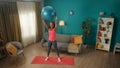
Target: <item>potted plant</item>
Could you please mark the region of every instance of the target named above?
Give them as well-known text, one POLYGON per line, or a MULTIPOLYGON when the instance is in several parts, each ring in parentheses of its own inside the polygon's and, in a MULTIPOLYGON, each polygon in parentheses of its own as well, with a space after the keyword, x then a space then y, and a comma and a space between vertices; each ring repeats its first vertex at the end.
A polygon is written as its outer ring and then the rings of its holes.
POLYGON ((86 19, 82 22, 82 23, 81 27, 83 31, 84 44, 86 48, 87 46, 87 40, 88 36, 90 36, 92 28, 92 23, 93 23, 92 19, 88 18, 86 19))

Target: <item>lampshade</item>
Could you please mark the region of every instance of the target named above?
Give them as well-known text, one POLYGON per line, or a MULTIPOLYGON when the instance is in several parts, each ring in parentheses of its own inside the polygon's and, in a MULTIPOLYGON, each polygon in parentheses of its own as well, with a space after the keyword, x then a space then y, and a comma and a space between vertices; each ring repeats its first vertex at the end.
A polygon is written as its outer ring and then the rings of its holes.
POLYGON ((61 20, 59 24, 60 26, 64 26, 65 24, 63 20, 61 20))

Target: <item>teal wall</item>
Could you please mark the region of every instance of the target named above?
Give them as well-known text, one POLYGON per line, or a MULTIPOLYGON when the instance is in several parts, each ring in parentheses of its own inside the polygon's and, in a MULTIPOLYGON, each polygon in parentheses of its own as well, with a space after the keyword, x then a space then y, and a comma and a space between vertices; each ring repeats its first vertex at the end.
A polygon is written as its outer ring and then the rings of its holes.
POLYGON ((120 7, 119 3, 120 4, 119 0, 45 0, 44 2, 45 6, 49 5, 53 7, 55 9, 58 16, 59 21, 60 20, 64 20, 66 25, 67 26, 61 27, 59 26, 57 33, 68 34, 82 34, 82 30, 80 28, 81 25, 83 20, 87 19, 85 18, 89 18, 93 19, 94 23, 93 22, 92 34, 87 41, 90 45, 95 45, 96 38, 97 26, 97 21, 99 16, 99 12, 102 11, 103 11, 107 14, 104 16, 108 17, 111 13, 114 13, 114 15, 116 18, 115 25, 114 25, 115 27, 113 33, 112 45, 111 46, 113 49, 114 44, 119 41, 120 41, 119 34, 120 36, 120 21, 119 23, 120 15, 120 10, 119 5, 120 7), (73 10, 74 14, 74 15, 71 16, 69 13, 70 10, 73 10))

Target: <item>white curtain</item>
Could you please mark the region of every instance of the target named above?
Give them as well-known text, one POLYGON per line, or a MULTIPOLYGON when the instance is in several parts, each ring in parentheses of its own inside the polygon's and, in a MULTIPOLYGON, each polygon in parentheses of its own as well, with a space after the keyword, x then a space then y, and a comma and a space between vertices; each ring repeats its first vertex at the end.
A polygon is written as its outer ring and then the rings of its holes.
POLYGON ((24 46, 27 46, 28 44, 35 43, 36 39, 36 20, 35 7, 35 3, 31 2, 17 2, 18 12, 20 20, 21 31, 22 35, 22 42, 24 46))

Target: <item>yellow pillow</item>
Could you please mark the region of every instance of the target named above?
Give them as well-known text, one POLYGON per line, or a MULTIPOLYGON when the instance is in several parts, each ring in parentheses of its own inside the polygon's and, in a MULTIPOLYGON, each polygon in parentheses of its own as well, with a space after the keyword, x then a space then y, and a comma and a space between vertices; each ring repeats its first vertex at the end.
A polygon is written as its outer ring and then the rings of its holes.
POLYGON ((74 36, 74 44, 79 45, 77 44, 82 44, 82 35, 78 36, 74 36))
POLYGON ((16 56, 17 54, 17 48, 10 43, 9 43, 7 47, 7 51, 11 53, 12 53, 12 55, 16 56))
POLYGON ((74 37, 81 36, 79 35, 72 35, 71 39, 71 43, 74 43, 74 37))

